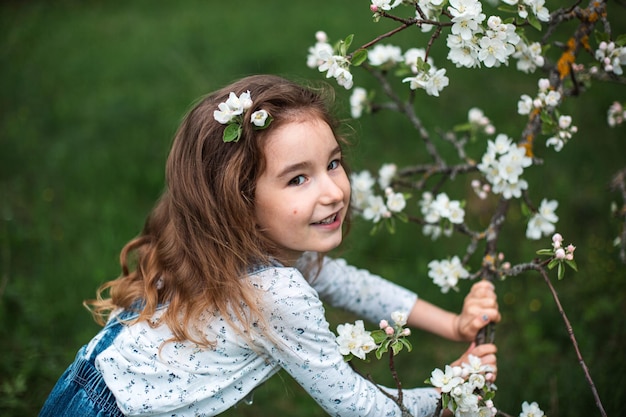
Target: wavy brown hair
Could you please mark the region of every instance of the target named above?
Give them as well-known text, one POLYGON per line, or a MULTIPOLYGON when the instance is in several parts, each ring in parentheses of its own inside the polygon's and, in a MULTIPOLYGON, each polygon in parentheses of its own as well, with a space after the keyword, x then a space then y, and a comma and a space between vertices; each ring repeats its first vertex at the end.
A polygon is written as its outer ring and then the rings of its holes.
POLYGON ((197 326, 200 316, 207 313, 210 318, 215 312, 228 321, 232 314, 241 325, 233 327, 248 335, 254 322, 264 322, 253 288, 245 277, 251 266, 268 264, 276 249, 257 226, 254 207, 256 182, 265 168, 264 138, 282 124, 316 116, 330 125, 340 145, 344 140, 337 134, 338 124, 329 111, 333 100, 332 89, 306 87, 277 76, 257 75, 244 78, 203 98, 185 117, 174 139, 166 166, 166 189, 150 214, 140 235, 125 245, 120 254, 122 275, 98 288, 97 299, 84 302, 99 323, 103 324, 114 310, 121 308, 140 312, 137 321, 145 321, 153 326, 165 324, 170 328, 176 341, 190 340, 203 346, 211 346, 208 335, 197 326), (225 126, 214 120, 213 113, 231 92, 238 95, 249 90, 254 104, 245 114, 239 142, 223 143, 222 136, 225 126), (251 113, 264 108, 274 119, 266 130, 255 130, 248 121, 251 113), (168 307, 157 323, 151 320, 158 306, 167 303, 168 307))

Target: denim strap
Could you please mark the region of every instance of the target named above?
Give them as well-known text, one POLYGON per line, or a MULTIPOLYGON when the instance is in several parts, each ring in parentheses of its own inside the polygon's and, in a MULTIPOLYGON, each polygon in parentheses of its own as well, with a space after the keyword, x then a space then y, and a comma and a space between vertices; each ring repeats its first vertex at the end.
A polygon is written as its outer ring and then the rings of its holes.
POLYGON ((95 359, 99 354, 112 344, 123 328, 122 321, 131 317, 134 313, 131 311, 124 311, 114 318, 110 319, 102 331, 102 336, 92 351, 88 358, 82 357, 77 358, 70 372, 69 378, 81 387, 82 387, 89 399, 104 413, 111 417, 123 417, 122 413, 117 406, 115 397, 107 386, 101 374, 95 367, 95 359))

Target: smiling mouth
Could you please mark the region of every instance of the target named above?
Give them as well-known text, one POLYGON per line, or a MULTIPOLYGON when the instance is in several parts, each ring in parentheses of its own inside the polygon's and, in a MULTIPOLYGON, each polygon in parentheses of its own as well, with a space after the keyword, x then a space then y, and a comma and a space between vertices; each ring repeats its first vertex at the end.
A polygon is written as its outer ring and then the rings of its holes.
POLYGON ((337 218, 338 214, 336 213, 318 222, 312 223, 315 225, 325 225, 332 224, 337 218))

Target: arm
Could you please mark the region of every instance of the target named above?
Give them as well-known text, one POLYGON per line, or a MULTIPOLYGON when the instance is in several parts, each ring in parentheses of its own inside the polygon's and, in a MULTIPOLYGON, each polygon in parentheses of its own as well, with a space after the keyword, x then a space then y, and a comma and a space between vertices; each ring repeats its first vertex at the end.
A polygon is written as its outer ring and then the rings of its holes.
MULTIPOLYGON (((263 331, 257 341, 274 361, 288 372, 324 409, 329 414, 335 416, 393 416, 400 417, 401 411, 393 401, 381 392, 379 388, 358 374, 344 361, 337 344, 324 315, 324 309, 316 292, 294 268, 279 268, 263 276, 263 286, 266 296, 264 303, 272 338, 266 338, 263 331)), ((439 395, 434 388, 404 389, 404 404, 415 417, 433 415, 439 395)), ((387 392, 395 393, 395 390, 386 389, 387 392)))
MULTIPOLYGON (((416 294, 365 270, 356 268, 348 264, 342 259, 325 258, 321 272, 312 282, 313 287, 317 290, 321 298, 335 307, 343 308, 374 323, 389 316, 393 311, 405 311, 409 313, 408 326, 421 329, 454 341, 472 341, 480 328, 491 322, 501 321, 493 284, 484 280, 473 285, 470 293, 466 296, 461 314, 456 314, 442 309, 424 300, 418 298, 416 294)), ((314 262, 314 255, 308 252, 302 262, 314 262)))

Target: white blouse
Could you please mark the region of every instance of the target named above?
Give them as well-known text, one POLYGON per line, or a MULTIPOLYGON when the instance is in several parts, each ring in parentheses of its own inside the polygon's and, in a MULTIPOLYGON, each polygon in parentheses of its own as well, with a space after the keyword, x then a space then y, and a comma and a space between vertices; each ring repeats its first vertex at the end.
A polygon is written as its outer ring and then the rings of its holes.
MULTIPOLYGON (((173 336, 167 325, 152 329, 146 322, 125 326, 113 343, 96 358, 96 366, 114 395, 122 412, 128 415, 177 416, 214 416, 235 405, 282 367, 332 416, 402 416, 399 407, 376 387, 353 371, 343 358, 327 321, 321 299, 336 307, 342 307, 376 324, 382 318, 388 319, 392 311, 410 311, 417 299, 415 294, 366 271, 347 265, 344 260, 326 258, 319 275, 309 284, 299 269, 279 266, 262 269, 250 274, 250 280, 261 290, 263 310, 274 335, 255 334, 253 343, 240 336, 220 315, 213 316, 203 324, 217 342, 215 349, 203 349, 190 342, 161 344, 173 336)), ((433 388, 403 389, 404 403, 414 417, 429 416, 434 413, 439 395, 433 388)), ((97 337, 88 344, 87 355, 97 342, 97 337)))

